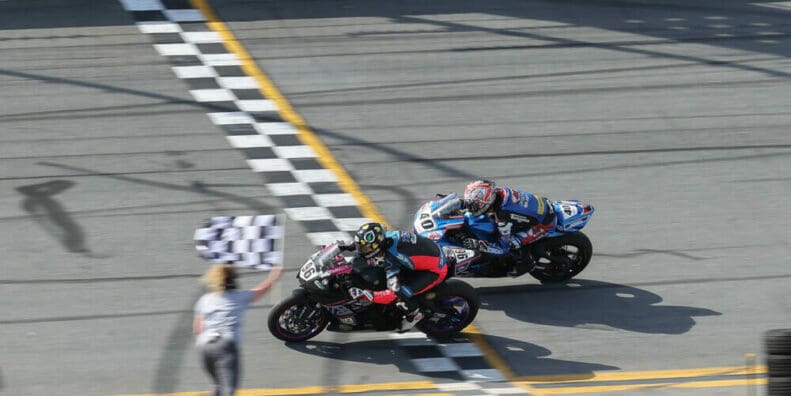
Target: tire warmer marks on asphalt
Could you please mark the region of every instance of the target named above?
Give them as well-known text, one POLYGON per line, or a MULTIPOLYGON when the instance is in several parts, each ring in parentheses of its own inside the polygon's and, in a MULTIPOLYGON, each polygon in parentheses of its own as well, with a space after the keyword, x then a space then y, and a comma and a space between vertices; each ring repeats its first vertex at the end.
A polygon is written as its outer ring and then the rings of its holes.
POLYGON ((228 142, 244 154, 251 169, 262 175, 271 194, 281 198, 287 216, 303 226, 310 241, 315 245, 324 245, 340 239, 349 239, 349 233, 370 220, 361 213, 356 199, 339 185, 339 178, 332 170, 324 168, 317 159, 318 155, 312 147, 303 143, 298 137, 299 130, 281 117, 280 110, 274 100, 264 97, 257 80, 243 71, 241 58, 227 49, 221 36, 207 25, 205 16, 186 0, 121 0, 122 5, 133 16, 139 29, 150 37, 157 51, 169 61, 176 76, 186 83, 193 98, 205 108, 211 121, 226 132, 228 142))
MULTIPOLYGON (((140 31, 150 37, 157 51, 169 61, 176 76, 186 83, 193 98, 205 107, 210 120, 224 131, 230 144, 244 153, 252 170, 263 175, 272 194, 281 198, 286 214, 305 228, 307 237, 314 245, 324 245, 340 239, 349 239, 349 233, 371 219, 363 216, 354 197, 342 189, 337 174, 319 164, 317 153, 297 137, 299 130, 281 117, 280 110, 274 100, 264 97, 257 80, 243 71, 241 58, 227 49, 221 36, 207 25, 206 17, 187 0, 120 0, 122 5, 133 17, 140 31)), ((413 332, 394 336, 398 344, 405 349, 416 369, 422 374, 439 380, 438 389, 459 395, 478 394, 525 394, 523 390, 508 383, 498 370, 491 368, 476 345, 463 336, 451 343, 438 343, 422 334, 413 332)))

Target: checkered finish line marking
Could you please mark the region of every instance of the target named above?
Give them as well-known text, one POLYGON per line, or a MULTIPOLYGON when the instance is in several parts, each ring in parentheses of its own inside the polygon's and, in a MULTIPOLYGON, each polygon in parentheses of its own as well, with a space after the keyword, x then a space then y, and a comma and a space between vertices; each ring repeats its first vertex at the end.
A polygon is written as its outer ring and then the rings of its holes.
POLYGON ((463 335, 453 339, 441 342, 428 338, 424 334, 417 332, 389 335, 408 355, 414 368, 422 374, 432 377, 437 381, 442 378, 442 382, 436 382, 437 391, 446 392, 451 392, 456 395, 490 395, 527 394, 523 389, 508 382, 509 380, 500 370, 493 368, 489 363, 483 351, 475 344, 470 342, 469 338, 463 335))
POLYGON ((140 31, 152 38, 156 50, 169 61, 176 76, 187 84, 194 100, 204 106, 212 123, 224 130, 231 145, 243 152, 251 169, 265 177, 270 194, 281 198, 286 215, 303 226, 310 241, 315 245, 325 245, 339 239, 349 239, 349 233, 372 219, 380 221, 382 217, 375 207, 273 84, 264 74, 232 33, 203 0, 120 0, 122 5, 133 16, 140 31))
MULTIPOLYGON (((186 83, 193 98, 206 108, 209 119, 224 131, 230 144, 244 153, 251 169, 265 177, 269 191, 283 200, 285 215, 304 226, 308 239, 315 245, 324 245, 339 239, 349 239, 349 232, 357 229, 362 223, 372 220, 388 224, 377 209, 264 73, 260 69, 246 50, 204 0, 119 0, 124 8, 132 15, 140 31, 151 38, 157 51, 169 61, 176 76, 186 83)), ((438 390, 472 391, 480 395, 484 383, 500 384, 504 375, 511 378, 509 369, 473 326, 469 326, 476 336, 470 336, 473 342, 484 349, 484 358, 478 357, 479 362, 487 359, 495 369, 478 367, 488 373, 477 381, 439 385, 438 390)), ((417 360, 418 369, 425 372, 431 361, 417 360)), ((502 392, 513 393, 516 388, 498 387, 502 392)), ((471 369, 458 366, 463 376, 471 369)), ((413 333, 419 338, 426 338, 422 333, 413 333)), ((439 350, 455 350, 458 346, 439 350)))

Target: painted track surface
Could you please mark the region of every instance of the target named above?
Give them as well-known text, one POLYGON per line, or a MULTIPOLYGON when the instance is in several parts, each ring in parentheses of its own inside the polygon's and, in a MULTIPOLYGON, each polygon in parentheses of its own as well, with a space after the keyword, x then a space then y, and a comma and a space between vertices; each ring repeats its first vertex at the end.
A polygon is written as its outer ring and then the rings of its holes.
MULTIPOLYGON (((452 2, 403 2, 399 6, 373 7, 364 2, 274 4, 220 1, 211 3, 269 75, 393 224, 407 228, 411 211, 435 192, 457 190, 479 174, 556 198, 578 198, 595 203, 598 211, 588 229, 597 255, 576 286, 543 287, 530 280, 476 282, 487 305, 476 322, 518 376, 576 375, 745 365, 746 353, 761 353, 760 336, 765 329, 788 326, 787 267, 789 224, 783 202, 788 193, 789 144, 788 81, 788 12, 734 1, 691 7, 670 3, 548 3, 496 2, 478 7, 452 2)), ((225 141, 119 6, 111 4, 85 11, 44 2, 28 12, 3 3, 2 25, 10 38, 0 43, 3 92, 2 192, 3 266, 2 387, 17 394, 101 394, 188 391, 206 388, 188 337, 190 307, 199 292, 196 280, 204 266, 192 259, 188 237, 198 221, 210 214, 278 210, 278 204, 225 141)), ((306 347, 285 346, 271 339, 262 325, 268 305, 292 288, 291 279, 250 314, 245 355, 245 387, 262 388, 425 380, 385 335, 325 335, 306 347)), ((289 229, 288 265, 297 266, 310 248, 300 229, 289 229)), ((661 386, 629 394, 689 394, 689 390, 661 386)), ((743 386, 707 389, 707 394, 743 395, 743 386)))

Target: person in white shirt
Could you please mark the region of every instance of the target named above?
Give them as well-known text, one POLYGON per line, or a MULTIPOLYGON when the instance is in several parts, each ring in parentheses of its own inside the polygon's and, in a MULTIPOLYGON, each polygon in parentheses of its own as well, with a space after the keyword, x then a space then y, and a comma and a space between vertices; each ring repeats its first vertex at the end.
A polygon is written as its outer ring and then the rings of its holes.
POLYGON ((233 396, 239 382, 240 365, 239 350, 241 343, 242 327, 244 312, 249 305, 264 296, 281 275, 282 266, 273 267, 268 277, 251 290, 238 290, 236 270, 230 265, 217 264, 211 267, 202 278, 210 290, 197 301, 194 309, 193 332, 196 337, 196 346, 199 350, 204 368, 214 383, 214 396, 233 396))

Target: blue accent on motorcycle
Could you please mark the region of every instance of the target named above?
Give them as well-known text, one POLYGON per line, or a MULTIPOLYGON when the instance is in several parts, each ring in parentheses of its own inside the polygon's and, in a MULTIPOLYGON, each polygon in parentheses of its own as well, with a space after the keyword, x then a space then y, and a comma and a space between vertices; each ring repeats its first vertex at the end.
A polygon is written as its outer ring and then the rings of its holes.
MULTIPOLYGON (((438 200, 429 202, 423 205, 415 215, 413 219, 414 232, 434 240, 440 247, 447 248, 451 247, 460 248, 461 241, 457 241, 458 236, 452 241, 448 239, 461 230, 480 240, 485 240, 490 242, 488 253, 477 258, 471 263, 466 263, 456 267, 455 275, 477 277, 500 276, 506 275, 491 275, 501 273, 491 264, 498 261, 490 257, 509 254, 510 248, 507 244, 503 245, 505 241, 495 237, 498 233, 497 223, 485 215, 474 216, 469 212, 455 214, 448 217, 439 217, 438 213, 444 204, 455 197, 450 195, 438 200), (425 227, 429 221, 433 224, 432 228, 425 227)), ((553 205, 543 211, 548 214, 554 211, 555 217, 553 226, 544 237, 533 243, 538 243, 549 238, 559 237, 577 232, 584 228, 587 224, 595 210, 593 206, 577 200, 549 201, 540 197, 545 204, 553 205)), ((590 243, 584 235, 588 251, 580 263, 583 269, 590 258, 590 243)), ((558 263, 562 264, 565 259, 559 256, 558 261, 554 261, 550 264, 556 267, 558 263)), ((547 278, 540 274, 536 275, 531 272, 538 279, 547 278)), ((555 251, 554 255, 563 255, 562 251, 555 251)), ((558 279, 563 278, 562 274, 556 274, 558 279)))

